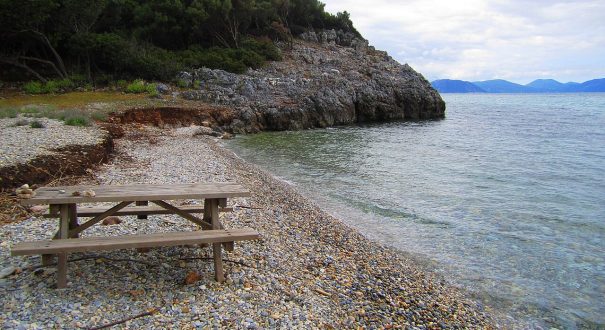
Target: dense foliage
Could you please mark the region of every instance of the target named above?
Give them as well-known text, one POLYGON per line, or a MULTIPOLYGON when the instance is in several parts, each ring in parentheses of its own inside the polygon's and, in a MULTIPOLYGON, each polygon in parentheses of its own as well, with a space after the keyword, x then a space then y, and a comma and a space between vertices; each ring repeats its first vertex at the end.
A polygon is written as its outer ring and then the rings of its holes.
POLYGON ((280 60, 280 54, 272 41, 279 40, 291 40, 292 36, 310 29, 340 29, 358 34, 353 27, 347 12, 332 15, 324 11, 324 4, 316 0, 0 0, 0 80, 38 79, 44 82, 50 79, 70 79, 74 75, 99 83, 120 78, 171 79, 177 71, 192 67, 222 68, 232 72, 242 72, 249 67, 258 67, 268 60, 280 60))

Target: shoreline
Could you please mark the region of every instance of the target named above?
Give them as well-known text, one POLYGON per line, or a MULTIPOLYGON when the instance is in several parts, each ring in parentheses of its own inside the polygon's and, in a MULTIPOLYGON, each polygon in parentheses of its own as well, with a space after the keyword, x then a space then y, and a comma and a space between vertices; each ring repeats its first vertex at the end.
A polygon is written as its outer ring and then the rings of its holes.
MULTIPOLYGON (((117 155, 113 161, 98 170, 95 181, 100 184, 212 181, 236 181, 251 190, 252 197, 233 200, 236 205, 254 208, 235 208, 234 213, 223 215, 225 226, 248 226, 260 232, 263 238, 260 242, 238 244, 234 252, 224 257, 250 267, 231 262, 226 265, 227 282, 221 285, 212 281, 212 267, 209 262, 175 260, 174 256, 195 255, 200 250, 183 247, 155 249, 144 255, 131 250, 101 254, 133 260, 158 260, 160 269, 148 269, 135 261, 120 264, 116 271, 109 262, 78 262, 71 265, 72 280, 67 290, 51 289, 54 276, 51 268, 39 273, 25 271, 4 279, 0 287, 8 296, 0 324, 15 326, 14 320, 31 328, 33 323, 46 326, 94 326, 155 307, 159 311, 150 317, 125 322, 124 327, 153 327, 161 326, 200 328, 215 326, 243 328, 310 327, 346 328, 361 326, 380 328, 410 327, 423 325, 429 328, 457 327, 478 328, 496 327, 488 313, 461 293, 392 249, 370 241, 354 229, 320 209, 316 204, 264 170, 243 160, 208 137, 191 137, 188 129, 164 130, 146 127, 154 138, 147 141, 125 138, 116 140, 117 155), (203 279, 192 285, 183 285, 182 278, 191 270, 200 270, 203 279), (81 317, 54 315, 57 310, 75 308, 81 317), (37 313, 27 314, 19 306, 29 306, 37 313), (162 307, 150 302, 163 301, 162 307), (101 313, 93 306, 102 305, 101 313)), ((54 222, 33 217, 23 222, 0 227, 1 241, 0 267, 18 263, 22 270, 37 264, 39 257, 13 258, 8 256, 9 242, 44 237, 55 226, 54 222)), ((136 232, 193 229, 194 225, 184 224, 173 216, 152 217, 152 221, 139 222, 133 217, 123 217, 123 225, 91 228, 91 235, 125 234, 137 227, 136 232)))

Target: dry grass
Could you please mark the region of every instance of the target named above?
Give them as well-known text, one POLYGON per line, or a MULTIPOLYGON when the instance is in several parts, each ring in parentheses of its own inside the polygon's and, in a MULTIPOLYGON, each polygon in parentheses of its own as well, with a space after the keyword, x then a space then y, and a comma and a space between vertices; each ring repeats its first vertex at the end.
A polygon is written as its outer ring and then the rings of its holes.
POLYGON ((111 103, 122 102, 143 103, 149 99, 145 95, 129 94, 125 94, 120 92, 106 91, 95 91, 93 92, 76 92, 61 94, 30 95, 18 94, 3 95, 3 98, 0 98, 0 108, 18 108, 30 105, 42 105, 59 108, 60 109, 84 107, 91 103, 111 103))
POLYGON ((27 208, 19 204, 19 200, 16 196, 12 196, 8 193, 0 193, 0 225, 3 225, 21 221, 27 219, 30 213, 27 208))

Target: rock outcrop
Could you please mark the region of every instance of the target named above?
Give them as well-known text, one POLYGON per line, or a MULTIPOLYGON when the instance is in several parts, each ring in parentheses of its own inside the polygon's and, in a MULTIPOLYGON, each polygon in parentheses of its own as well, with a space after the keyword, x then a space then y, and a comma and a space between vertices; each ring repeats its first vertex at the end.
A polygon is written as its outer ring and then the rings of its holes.
POLYGON ((374 122, 411 119, 435 119, 444 117, 445 103, 426 79, 406 64, 402 65, 391 58, 387 53, 368 46, 366 41, 341 32, 328 31, 317 34, 309 33, 302 36, 307 40, 296 40, 291 48, 283 51, 284 61, 270 63, 260 70, 251 70, 242 75, 204 68, 198 69, 191 73, 181 73, 178 78, 193 86, 195 80, 199 81, 199 88, 185 92, 181 95, 188 100, 198 100, 229 107, 235 111, 234 120, 223 129, 237 133, 254 132, 265 130, 292 130, 366 122, 374 122))

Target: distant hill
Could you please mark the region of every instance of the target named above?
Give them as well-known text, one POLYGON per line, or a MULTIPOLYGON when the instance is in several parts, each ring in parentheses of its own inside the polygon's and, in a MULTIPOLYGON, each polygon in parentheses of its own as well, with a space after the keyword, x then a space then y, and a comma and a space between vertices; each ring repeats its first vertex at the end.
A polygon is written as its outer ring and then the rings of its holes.
POLYGON ((445 93, 485 93, 486 91, 474 84, 466 81, 459 80, 441 79, 443 80, 438 80, 431 82, 432 86, 440 92, 445 93))
POLYGON ((583 83, 572 82, 562 83, 552 79, 538 79, 524 85, 513 83, 502 79, 472 82, 457 80, 441 79, 443 80, 436 80, 431 83, 433 87, 442 93, 479 93, 483 92, 490 93, 566 93, 589 92, 605 92, 605 78, 601 78, 587 81, 583 83))
POLYGON ((602 79, 596 79, 587 81, 579 85, 579 91, 584 92, 604 92, 605 90, 605 78, 600 78, 602 79))
POLYGON ((526 86, 542 91, 557 92, 562 90, 565 88, 565 84, 564 84, 552 79, 537 79, 530 83, 526 85, 526 86))
POLYGON ((534 88, 514 83, 504 80, 498 79, 496 80, 488 80, 486 81, 472 82, 477 86, 483 89, 489 93, 534 93, 539 91, 534 88))

